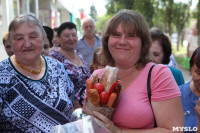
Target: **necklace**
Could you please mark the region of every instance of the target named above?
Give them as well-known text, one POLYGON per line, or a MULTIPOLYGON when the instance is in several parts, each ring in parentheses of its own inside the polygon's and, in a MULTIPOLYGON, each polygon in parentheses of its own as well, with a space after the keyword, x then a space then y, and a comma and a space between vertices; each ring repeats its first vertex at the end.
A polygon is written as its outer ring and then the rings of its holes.
POLYGON ((130 72, 126 75, 121 78, 118 77, 119 80, 122 80, 130 75, 137 70, 136 69, 134 66, 131 72, 130 72))
POLYGON ((78 60, 72 60, 72 59, 67 56, 69 55, 64 54, 66 53, 61 50, 60 53, 72 64, 76 66, 82 66, 82 62, 80 58, 78 57, 76 53, 75 52, 76 56, 75 58, 78 60))
POLYGON ((78 59, 79 60, 75 62, 75 61, 68 58, 67 58, 71 63, 77 66, 81 66, 82 64, 80 61, 79 57, 78 59))
POLYGON ((20 67, 28 72, 35 74, 39 74, 41 72, 43 64, 42 62, 42 58, 40 56, 40 65, 39 69, 35 71, 36 70, 32 70, 19 63, 17 59, 16 58, 15 56, 15 60, 16 62, 20 67))

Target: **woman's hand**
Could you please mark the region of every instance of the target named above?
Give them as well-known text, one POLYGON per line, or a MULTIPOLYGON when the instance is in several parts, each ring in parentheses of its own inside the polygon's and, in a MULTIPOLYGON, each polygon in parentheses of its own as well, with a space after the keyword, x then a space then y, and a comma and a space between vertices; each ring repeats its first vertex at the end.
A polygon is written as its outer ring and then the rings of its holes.
POLYGON ((121 129, 120 129, 116 126, 115 126, 113 122, 107 118, 107 117, 96 111, 93 111, 93 116, 99 119, 104 125, 111 133, 122 133, 121 129))
POLYGON ((79 102, 75 97, 74 102, 74 109, 81 108, 82 108, 80 104, 79 103, 79 102))

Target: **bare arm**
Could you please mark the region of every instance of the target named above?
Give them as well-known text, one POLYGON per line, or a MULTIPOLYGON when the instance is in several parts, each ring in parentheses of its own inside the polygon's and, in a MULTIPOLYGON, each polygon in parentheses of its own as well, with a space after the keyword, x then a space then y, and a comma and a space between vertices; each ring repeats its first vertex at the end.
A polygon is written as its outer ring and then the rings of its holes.
POLYGON ((84 98, 83 109, 84 110, 86 110, 86 98, 84 98))
POLYGON ((185 123, 184 122, 184 114, 181 99, 181 97, 177 97, 175 98, 163 101, 157 102, 153 102, 152 100, 152 106, 156 120, 158 128, 159 129, 160 127, 160 131, 165 131, 165 129, 168 133, 171 129, 172 132, 172 128, 175 127, 184 127, 185 123))
POLYGON ((152 102, 152 105, 156 120, 157 124, 157 128, 149 129, 133 129, 121 130, 111 122, 111 121, 101 114, 96 112, 95 111, 94 116, 100 119, 109 130, 113 133, 162 133, 167 133, 171 132, 176 133, 171 129, 174 127, 184 127, 185 123, 184 122, 184 115, 182 106, 181 97, 176 97, 178 98, 175 98, 163 101, 157 102, 152 102))
POLYGON ((81 108, 82 108, 80 104, 79 103, 79 102, 75 97, 74 102, 74 109, 81 108))

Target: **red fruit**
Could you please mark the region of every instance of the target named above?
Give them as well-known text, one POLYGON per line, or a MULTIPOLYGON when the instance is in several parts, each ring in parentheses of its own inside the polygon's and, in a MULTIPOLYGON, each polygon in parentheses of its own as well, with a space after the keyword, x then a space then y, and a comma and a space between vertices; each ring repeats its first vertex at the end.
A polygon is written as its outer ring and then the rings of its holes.
POLYGON ((115 82, 111 87, 109 91, 109 96, 112 94, 115 88, 120 82, 120 80, 119 80, 115 82))
POLYGON ((102 104, 106 104, 108 102, 109 98, 109 93, 104 91, 100 93, 100 103, 102 104))
POLYGON ((103 85, 99 83, 95 83, 92 88, 96 89, 97 90, 99 94, 103 91, 104 91, 104 86, 103 85))

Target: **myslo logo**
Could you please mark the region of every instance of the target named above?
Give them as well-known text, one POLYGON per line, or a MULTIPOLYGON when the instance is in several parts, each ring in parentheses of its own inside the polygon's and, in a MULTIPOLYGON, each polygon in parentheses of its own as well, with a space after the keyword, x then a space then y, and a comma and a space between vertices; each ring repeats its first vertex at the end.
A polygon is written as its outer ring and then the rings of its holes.
POLYGON ((197 127, 174 127, 173 126, 172 131, 197 131, 197 127))

